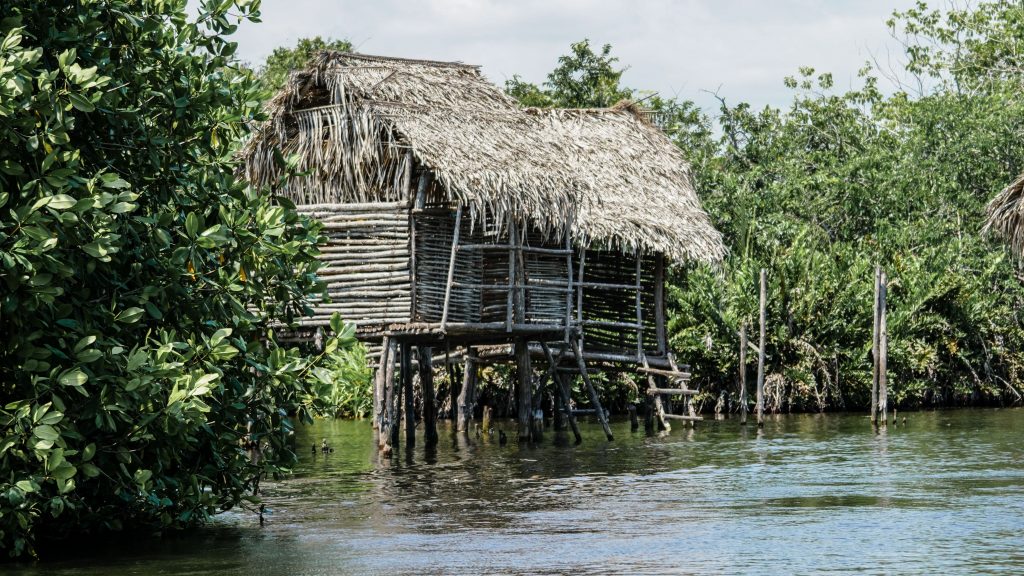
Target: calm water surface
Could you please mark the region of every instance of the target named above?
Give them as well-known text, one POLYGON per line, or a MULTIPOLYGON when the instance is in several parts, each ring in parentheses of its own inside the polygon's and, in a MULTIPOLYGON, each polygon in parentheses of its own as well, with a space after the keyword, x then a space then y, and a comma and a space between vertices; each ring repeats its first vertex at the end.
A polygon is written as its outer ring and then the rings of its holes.
MULTIPOLYGON (((253 512, 230 512, 193 536, 102 548, 85 557, 8 568, 17 574, 264 575, 373 574, 590 573, 1024 573, 1024 409, 909 413, 907 424, 874 434, 864 416, 784 416, 769 420, 763 431, 741 429, 736 420, 703 422, 694 431, 678 425, 669 437, 647 438, 618 422, 613 443, 605 443, 598 427, 588 423, 581 447, 557 441, 550 431, 541 446, 499 446, 497 439, 454 436, 443 427, 437 451, 400 449, 392 460, 378 457, 368 423, 325 421, 299 431, 301 447, 327 438, 336 451, 326 457, 304 449, 295 477, 266 487, 267 524, 261 528, 253 512)), ((512 422, 498 422, 511 436, 512 422)))

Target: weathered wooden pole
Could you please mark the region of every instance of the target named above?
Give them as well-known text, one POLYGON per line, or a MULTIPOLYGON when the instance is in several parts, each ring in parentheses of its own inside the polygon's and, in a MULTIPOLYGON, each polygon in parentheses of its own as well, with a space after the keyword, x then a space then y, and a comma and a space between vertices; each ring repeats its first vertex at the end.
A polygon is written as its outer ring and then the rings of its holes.
POLYGON ((601 404, 595 387, 594 387, 587 370, 582 350, 581 341, 576 339, 571 339, 571 343, 577 362, 577 366, 588 391, 592 405, 595 410, 604 432, 608 441, 613 441, 614 438, 607 420, 607 416, 601 404))
POLYGON ((880 279, 879 302, 879 362, 878 381, 879 409, 881 413, 881 420, 883 425, 887 423, 887 351, 888 347, 887 328, 887 274, 882 270, 880 279))
POLYGON ((631 403, 627 406, 627 410, 629 415, 631 432, 637 431, 639 427, 639 423, 637 415, 637 407, 635 403, 631 403))
POLYGON ((747 372, 746 357, 748 344, 747 337, 747 326, 745 321, 741 326, 740 335, 739 368, 739 373, 740 389, 739 393, 740 409, 740 425, 746 425, 747 421, 747 388, 746 383, 747 372))
POLYGON ((486 405, 482 407, 482 430, 484 434, 488 434, 491 430, 493 417, 493 408, 486 405))
POLYGON ((874 281, 873 321, 872 348, 872 359, 873 363, 870 405, 870 419, 872 425, 877 425, 879 371, 880 361, 879 363, 880 344, 879 340, 880 330, 880 319, 879 315, 880 311, 881 267, 876 265, 874 281))
POLYGON ((379 437, 379 448, 386 454, 390 454, 394 443, 397 439, 397 434, 395 433, 397 416, 395 412, 395 404, 394 400, 395 392, 394 380, 395 360, 397 349, 397 343, 393 340, 389 340, 386 353, 387 361, 385 365, 384 384, 382 399, 382 424, 379 437))
MULTIPOLYGON (((389 368, 389 375, 388 384, 390 387, 390 392, 388 395, 388 434, 391 444, 387 448, 388 451, 398 445, 398 441, 401 433, 401 382, 395 382, 394 373, 394 368, 389 368)), ((399 378, 401 370, 401 352, 397 342, 392 341, 391 346, 391 353, 398 362, 399 368, 399 378)))
POLYGON ((764 371, 766 340, 766 288, 767 278, 766 271, 763 267, 760 271, 759 325, 759 340, 758 361, 756 411, 757 417, 757 423, 760 428, 764 425, 764 371))
POLYGON ((531 436, 532 398, 531 365, 527 341, 522 338, 517 338, 514 343, 514 350, 516 365, 517 382, 516 386, 517 398, 517 424, 519 441, 529 441, 531 436))
POLYGON ((422 417, 424 425, 424 441, 427 446, 437 445, 438 437, 436 423, 437 413, 435 389, 433 379, 432 348, 425 346, 417 346, 417 356, 419 372, 419 378, 423 396, 422 417))
POLYGON ((477 376, 477 360, 475 348, 469 347, 466 352, 463 377, 462 388, 458 397, 458 406, 457 429, 460 432, 468 432, 469 424, 472 418, 475 398, 475 392, 477 376))
POLYGON ((383 400, 385 393, 385 379, 388 361, 392 361, 390 354, 390 340, 386 335, 383 339, 375 376, 373 402, 373 428, 379 432, 381 429, 384 417, 384 405, 383 400))
POLYGON ((411 345, 403 342, 401 354, 401 377, 404 402, 403 412, 405 433, 407 448, 412 448, 415 444, 415 418, 412 365, 412 354, 411 345))

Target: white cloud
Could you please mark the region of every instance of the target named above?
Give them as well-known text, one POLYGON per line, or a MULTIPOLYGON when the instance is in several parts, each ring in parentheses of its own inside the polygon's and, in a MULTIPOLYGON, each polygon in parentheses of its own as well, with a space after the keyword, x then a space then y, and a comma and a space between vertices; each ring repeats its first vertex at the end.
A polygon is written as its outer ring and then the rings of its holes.
POLYGON ((623 80, 629 86, 692 99, 712 110, 716 102, 706 91, 718 91, 732 102, 747 101, 757 105, 784 105, 789 96, 781 80, 805 65, 834 73, 838 87, 855 83, 855 74, 872 53, 883 53, 891 46, 884 21, 894 9, 911 6, 914 0, 532 0, 510 1, 488 0, 263 0, 263 23, 242 25, 236 36, 241 58, 258 64, 277 46, 292 45, 299 37, 319 36, 350 39, 361 52, 404 57, 462 61, 482 65, 483 72, 497 84, 517 73, 528 80, 540 83, 572 42, 588 37, 595 44, 611 43, 622 64, 630 66, 623 80))

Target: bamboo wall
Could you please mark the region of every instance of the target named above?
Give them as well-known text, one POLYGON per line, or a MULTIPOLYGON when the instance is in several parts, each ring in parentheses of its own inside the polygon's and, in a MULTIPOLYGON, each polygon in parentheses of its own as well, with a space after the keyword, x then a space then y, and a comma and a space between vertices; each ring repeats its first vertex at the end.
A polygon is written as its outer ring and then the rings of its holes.
POLYGON ((303 324, 326 325, 332 313, 339 312, 346 321, 353 322, 362 331, 393 323, 409 322, 411 315, 410 248, 409 209, 404 201, 359 204, 321 204, 298 206, 299 211, 322 221, 328 241, 321 249, 321 260, 325 263, 318 274, 326 284, 330 301, 314 303, 315 316, 303 320, 303 324))

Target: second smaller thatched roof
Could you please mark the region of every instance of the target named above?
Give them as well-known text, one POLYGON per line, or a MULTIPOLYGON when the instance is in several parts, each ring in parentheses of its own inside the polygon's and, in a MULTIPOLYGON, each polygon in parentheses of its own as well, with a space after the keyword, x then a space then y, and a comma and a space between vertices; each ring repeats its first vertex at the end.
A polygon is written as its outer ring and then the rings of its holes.
POLYGON ((989 202, 987 209, 987 218, 983 230, 986 233, 994 232, 1005 238, 1011 249, 1018 257, 1024 256, 1024 173, 989 202))

